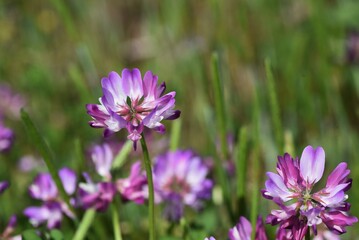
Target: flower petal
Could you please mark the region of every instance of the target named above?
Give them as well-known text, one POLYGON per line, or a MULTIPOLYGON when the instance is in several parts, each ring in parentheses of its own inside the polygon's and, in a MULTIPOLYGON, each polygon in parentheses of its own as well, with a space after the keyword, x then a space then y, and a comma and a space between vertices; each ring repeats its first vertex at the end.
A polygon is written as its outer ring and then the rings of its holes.
POLYGON ((314 150, 312 146, 307 146, 303 151, 300 161, 300 169, 302 176, 304 180, 308 185, 308 187, 311 187, 322 178, 324 170, 325 162, 325 153, 322 147, 318 147, 314 150))

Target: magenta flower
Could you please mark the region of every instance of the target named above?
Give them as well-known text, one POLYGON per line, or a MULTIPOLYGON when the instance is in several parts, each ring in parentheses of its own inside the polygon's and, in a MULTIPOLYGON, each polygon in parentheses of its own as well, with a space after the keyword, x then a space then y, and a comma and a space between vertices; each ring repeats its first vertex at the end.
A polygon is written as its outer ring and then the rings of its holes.
POLYGON ((278 174, 267 172, 268 179, 265 184, 266 189, 262 190, 263 196, 268 199, 272 199, 282 209, 278 210, 273 210, 267 218, 267 222, 273 225, 280 224, 280 228, 291 229, 292 233, 293 239, 303 239, 310 226, 316 235, 317 225, 323 223, 327 226, 329 230, 337 234, 341 234, 346 232, 345 227, 350 226, 357 222, 357 218, 347 215, 350 208, 349 203, 345 202, 348 197, 345 193, 351 186, 352 180, 347 178, 350 172, 347 168, 347 164, 343 162, 339 164, 329 176, 325 188, 317 192, 312 192, 314 186, 323 176, 325 161, 325 151, 320 147, 313 149, 310 145, 304 149, 300 160, 297 158, 293 159, 287 152, 283 157, 278 157, 277 170, 278 174))
POLYGON ((166 202, 166 208, 164 212, 167 219, 174 221, 178 221, 183 214, 183 209, 185 205, 191 206, 193 208, 198 209, 202 207, 204 199, 209 199, 211 196, 213 184, 212 180, 208 179, 209 168, 204 163, 202 159, 189 150, 178 150, 174 152, 169 152, 163 155, 158 156, 155 160, 153 172, 154 178, 155 198, 157 202, 166 202))
MULTIPOLYGON (((228 234, 229 240, 249 240, 251 239, 252 229, 251 223, 244 217, 240 217, 239 221, 236 226, 235 226, 229 230, 228 234)), ((256 225, 255 240, 266 240, 268 239, 265 232, 265 228, 264 227, 262 218, 259 215, 256 225)), ((205 238, 205 240, 217 240, 213 237, 209 237, 211 238, 205 238)))
POLYGON ((107 144, 106 143, 102 145, 97 145, 92 148, 91 151, 91 158, 93 163, 94 163, 96 170, 99 175, 107 180, 111 180, 111 174, 110 172, 112 164, 114 158, 113 153, 111 147, 107 144))
POLYGON ((315 240, 340 240, 340 237, 339 236, 335 234, 330 231, 326 230, 322 231, 318 230, 318 234, 312 239, 315 240))
POLYGON ((132 201, 138 204, 143 204, 147 196, 147 179, 145 174, 141 169, 141 163, 138 161, 131 166, 130 176, 128 178, 122 179, 118 179, 116 182, 116 187, 117 189, 120 193, 124 201, 132 201))
POLYGON ((91 104, 87 104, 87 113, 94 119, 89 122, 90 126, 97 128, 105 128, 104 135, 106 136, 119 131, 123 128, 127 128, 129 133, 128 138, 134 142, 136 148, 136 143, 141 137, 144 127, 156 130, 161 133, 165 132, 165 128, 161 121, 165 119, 172 120, 180 117, 180 111, 173 110, 175 102, 175 92, 171 92, 163 96, 166 87, 164 83, 157 85, 158 77, 149 71, 146 72, 143 79, 139 70, 135 68, 134 70, 124 69, 121 76, 115 72, 111 72, 108 77, 102 78, 101 82, 102 86, 103 95, 99 100, 101 105, 91 104))
MULTIPOLYGON (((64 214, 73 219, 73 213, 69 210, 68 205, 59 198, 58 190, 56 186, 49 173, 39 173, 35 178, 33 182, 29 188, 29 192, 30 196, 43 202, 42 206, 38 207, 33 206, 29 207, 24 210, 24 215, 28 217, 31 223, 36 227, 43 223, 47 222, 47 228, 49 229, 56 228, 60 227, 62 219, 64 214)), ((67 168, 62 168, 59 172, 60 177, 63 185, 66 192, 70 195, 74 193, 76 188, 76 175, 71 169, 67 168)))
POLYGON ((9 240, 20 240, 22 239, 21 235, 12 236, 17 224, 17 219, 15 215, 12 215, 10 218, 8 223, 5 229, 1 234, 0 232, 0 239, 9 240))
POLYGON ((45 166, 42 158, 38 158, 32 155, 25 155, 21 157, 18 162, 18 169, 23 172, 28 172, 38 170, 44 168, 45 166))
MULTIPOLYGON (((252 230, 251 223, 244 217, 240 217, 240 219, 237 225, 231 229, 230 229, 228 234, 229 240, 250 240, 251 238, 252 230)), ((256 228, 255 240, 267 240, 267 238, 264 227, 262 218, 258 217, 256 228)))
POLYGON ((114 196, 116 192, 116 188, 112 182, 105 182, 93 183, 89 176, 85 173, 84 175, 88 183, 80 183, 79 188, 78 194, 79 198, 78 204, 84 208, 84 209, 93 208, 98 212, 102 212, 106 210, 112 201, 114 196))
POLYGON ((7 181, 0 181, 0 194, 2 194, 9 186, 9 182, 7 181))
POLYGON ((12 130, 8 128, 5 127, 0 118, 0 152, 4 152, 10 149, 12 145, 14 139, 14 135, 12 130))
POLYGON ((10 114, 17 118, 19 117, 20 113, 20 109, 25 106, 25 101, 23 97, 19 94, 13 92, 11 88, 7 85, 0 85, 0 100, 1 98, 0 105, 0 110, 1 108, 0 116, 4 114, 5 112, 10 115, 10 114))

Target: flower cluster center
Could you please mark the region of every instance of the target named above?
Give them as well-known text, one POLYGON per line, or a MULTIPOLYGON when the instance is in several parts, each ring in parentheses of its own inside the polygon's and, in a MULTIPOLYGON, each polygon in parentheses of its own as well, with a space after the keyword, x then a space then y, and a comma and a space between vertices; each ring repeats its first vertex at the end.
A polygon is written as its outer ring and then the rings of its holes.
POLYGON ((118 113, 117 114, 121 116, 127 121, 131 122, 134 126, 138 126, 141 121, 151 112, 151 109, 143 106, 144 101, 144 97, 143 97, 139 99, 132 100, 128 97, 127 96, 126 103, 127 104, 121 105, 119 106, 120 110, 116 112, 118 113))

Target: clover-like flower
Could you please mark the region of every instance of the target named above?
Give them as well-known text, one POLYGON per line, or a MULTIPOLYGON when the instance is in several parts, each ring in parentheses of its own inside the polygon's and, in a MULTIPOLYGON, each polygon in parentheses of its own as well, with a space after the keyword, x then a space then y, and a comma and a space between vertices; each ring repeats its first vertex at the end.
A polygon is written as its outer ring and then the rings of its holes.
POLYGON ((116 188, 112 182, 104 182, 94 183, 88 174, 84 173, 84 176, 87 182, 87 183, 79 183, 78 200, 78 205, 85 209, 92 208, 99 212, 102 212, 106 210, 113 199, 116 193, 116 188))
MULTIPOLYGON (((238 222, 234 227, 229 230, 228 234, 229 240, 251 240, 252 228, 251 224, 245 217, 241 216, 238 222)), ((265 230, 262 218, 263 217, 259 216, 256 223, 255 236, 254 240, 268 240, 265 230)), ((213 237, 209 237, 211 238, 206 238, 203 240, 217 240, 213 237)))
POLYGON ((325 161, 325 153, 322 147, 315 148, 308 146, 304 149, 300 160, 297 158, 293 159, 287 152, 283 157, 278 156, 277 173, 267 172, 268 179, 265 184, 266 188, 262 192, 263 196, 268 199, 272 199, 281 209, 272 211, 265 221, 273 225, 280 224, 280 229, 290 229, 293 239, 302 239, 311 227, 315 235, 317 231, 317 225, 323 223, 327 226, 329 230, 337 234, 341 234, 346 232, 345 227, 350 226, 359 220, 355 217, 349 216, 348 212, 350 208, 350 204, 344 201, 349 197, 344 193, 351 188, 352 180, 347 178, 350 172, 347 168, 347 164, 343 162, 338 165, 328 177, 325 188, 317 192, 313 192, 313 187, 323 176, 325 161))
POLYGON ((14 139, 14 135, 12 130, 4 126, 0 117, 0 152, 4 152, 10 149, 12 145, 14 139))
MULTIPOLYGON (((230 229, 228 234, 229 238, 229 240, 249 240, 251 239, 252 229, 251 223, 244 217, 240 217, 240 219, 237 225, 230 229)), ((264 227, 262 217, 259 216, 256 225, 255 240, 267 240, 267 238, 264 227)))
MULTIPOLYGON (((62 219, 64 214, 71 218, 74 217, 73 213, 69 210, 68 206, 63 200, 59 198, 58 190, 54 182, 49 173, 39 173, 35 178, 33 182, 29 188, 29 193, 32 198, 40 200, 44 203, 40 206, 30 206, 24 210, 24 215, 28 217, 31 223, 36 227, 41 224, 46 222, 48 229, 56 228, 60 227, 62 219)), ((76 186, 76 175, 71 169, 67 168, 63 168, 59 171, 59 175, 65 190, 67 194, 71 195, 75 192, 76 186)))
POLYGON ((141 168, 141 163, 138 161, 131 166, 131 169, 129 177, 127 178, 118 179, 116 182, 116 186, 118 191, 120 192, 121 196, 124 201, 132 201, 138 204, 143 204, 148 194, 147 195, 147 190, 146 188, 147 184, 147 180, 146 176, 141 168))
POLYGON ((121 76, 115 72, 110 72, 109 76, 101 79, 103 95, 99 100, 100 104, 87 104, 87 113, 94 119, 89 122, 90 126, 97 128, 105 128, 104 136, 108 136, 113 133, 119 131, 123 128, 127 128, 129 133, 128 138, 134 142, 134 146, 136 149, 136 143, 141 137, 144 127, 156 130, 161 133, 165 132, 165 128, 161 121, 165 119, 172 120, 180 117, 180 111, 173 110, 175 102, 175 92, 171 92, 167 94, 163 95, 166 87, 164 83, 157 85, 158 77, 150 71, 146 72, 143 79, 139 70, 135 68, 134 70, 124 69, 121 76))
POLYGON ((158 202, 164 202, 166 206, 164 213, 166 218, 173 221, 178 221, 183 214, 184 205, 187 205, 193 208, 197 209, 201 208, 203 204, 203 200, 211 198, 213 183, 207 176, 209 172, 208 166, 206 166, 201 158, 189 150, 178 150, 174 152, 168 152, 163 155, 158 156, 155 160, 153 172, 154 176, 155 200, 158 202))
POLYGON ((9 182, 7 181, 0 181, 0 194, 2 194, 9 186, 9 182))

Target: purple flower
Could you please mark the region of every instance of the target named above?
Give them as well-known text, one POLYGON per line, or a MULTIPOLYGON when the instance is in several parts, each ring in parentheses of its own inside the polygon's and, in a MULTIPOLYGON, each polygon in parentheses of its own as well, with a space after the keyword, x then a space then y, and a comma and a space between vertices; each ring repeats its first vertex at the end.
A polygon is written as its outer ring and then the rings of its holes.
POLYGON ((330 231, 326 230, 322 231, 318 231, 318 234, 312 239, 315 240, 340 240, 340 237, 339 236, 335 234, 330 231))
POLYGON ((15 215, 12 215, 4 231, 0 235, 0 239, 16 240, 20 240, 23 238, 19 235, 15 236, 11 236, 15 230, 15 228, 17 224, 17 219, 15 215))
POLYGON ((334 233, 341 234, 346 232, 345 227, 353 225, 357 221, 357 217, 352 217, 347 214, 350 208, 349 204, 345 202, 348 197, 345 192, 351 188, 352 180, 347 178, 350 172, 347 168, 347 164, 343 162, 339 164, 329 176, 325 188, 317 192, 312 192, 314 186, 323 176, 325 161, 325 153, 322 147, 314 149, 309 145, 304 149, 300 160, 297 158, 293 159, 287 152, 283 157, 278 157, 277 174, 269 172, 267 173, 268 179, 265 184, 266 188, 261 192, 266 199, 271 199, 282 209, 278 210, 273 210, 267 218, 267 222, 273 225, 280 224, 280 228, 291 229, 293 239, 302 239, 310 226, 316 235, 317 230, 317 225, 323 223, 334 233))
MULTIPOLYGON (((252 230, 251 223, 244 217, 240 217, 240 219, 237 225, 231 229, 230 229, 228 234, 229 240, 250 240, 251 238, 252 230)), ((267 240, 267 238, 264 227, 262 218, 258 217, 256 226, 256 230, 255 239, 258 240, 267 240)))
MULTIPOLYGON (((29 188, 29 192, 30 196, 36 199, 43 201, 43 204, 39 207, 33 206, 29 207, 24 210, 24 215, 26 215, 34 226, 38 226, 43 223, 47 222, 47 228, 49 229, 56 228, 60 227, 62 219, 64 214, 73 219, 73 213, 69 210, 68 205, 59 198, 58 190, 56 186, 49 173, 39 173, 35 178, 33 182, 29 188)), ((59 175, 65 190, 69 195, 73 194, 75 192, 76 184, 76 175, 70 168, 64 168, 59 171, 59 175)))
POLYGON ((141 163, 138 161, 131 166, 130 176, 128 178, 122 179, 118 179, 116 182, 116 187, 117 189, 120 193, 124 201, 132 201, 138 204, 143 204, 147 195, 148 190, 147 192, 146 186, 147 184, 147 180, 146 176, 141 169, 141 163))
MULTIPOLYGON (((25 106, 25 101, 23 97, 20 95, 13 92, 11 88, 7 85, 0 85, 0 99, 1 99, 0 103, 0 107, 1 111, 6 111, 10 114, 17 118, 19 117, 20 113, 20 109, 25 106)), ((0 112, 0 115, 4 114, 4 112, 0 112)))
POLYGON ((14 137, 13 131, 10 129, 5 127, 0 118, 0 152, 4 152, 10 149, 12 145, 14 137))
POLYGON ((79 196, 79 200, 78 204, 84 208, 84 209, 93 208, 97 211, 101 212, 105 211, 110 203, 111 203, 116 192, 116 189, 113 183, 109 182, 105 182, 93 183, 89 176, 85 173, 84 175, 88 183, 80 183, 79 188, 78 194, 79 196))
POLYGON ((9 186, 9 182, 7 181, 0 181, 0 194, 2 194, 9 186))
POLYGON ((96 169, 97 173, 104 178, 110 181, 111 177, 110 171, 114 157, 111 148, 108 144, 104 143, 106 144, 101 145, 97 145, 92 148, 91 153, 91 157, 96 169))
POLYGON ((359 32, 357 31, 352 31, 347 34, 346 45, 346 58, 347 62, 353 64, 358 62, 359 58, 359 32))
POLYGON ((164 83, 157 85, 158 77, 149 71, 146 72, 143 79, 139 70, 135 68, 134 70, 124 69, 121 76, 115 72, 111 72, 108 77, 102 78, 101 82, 102 86, 103 95, 99 100, 101 105, 91 104, 87 104, 87 113, 94 119, 89 122, 90 126, 97 128, 105 128, 104 135, 106 136, 119 131, 123 128, 127 128, 129 133, 128 138, 134 142, 134 147, 136 147, 136 143, 141 137, 144 127, 153 129, 161 133, 165 132, 165 128, 161 121, 165 119, 172 120, 178 118, 181 112, 177 110, 173 110, 175 102, 175 92, 171 92, 163 96, 166 87, 164 83))
POLYGON ((211 237, 203 239, 206 240, 217 240, 215 238, 211 236, 211 237))
POLYGON ((163 202, 167 203, 165 213, 170 213, 166 218, 173 221, 178 221, 183 214, 183 206, 186 205, 190 206, 196 209, 202 208, 202 200, 211 198, 213 184, 212 180, 206 178, 208 174, 209 170, 200 157, 195 155, 191 150, 178 150, 174 152, 169 152, 156 158, 153 171, 154 178, 155 198, 157 202, 163 202))
POLYGON ((44 167, 44 164, 43 159, 34 157, 35 156, 29 155, 24 155, 19 159, 18 166, 19 170, 23 172, 29 172, 31 171, 40 169, 44 167))

